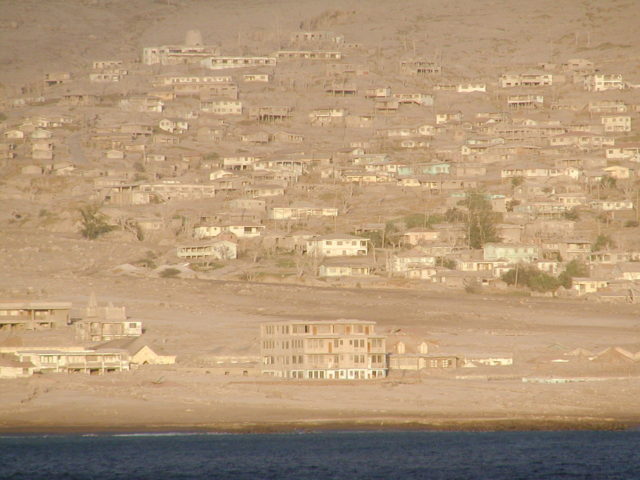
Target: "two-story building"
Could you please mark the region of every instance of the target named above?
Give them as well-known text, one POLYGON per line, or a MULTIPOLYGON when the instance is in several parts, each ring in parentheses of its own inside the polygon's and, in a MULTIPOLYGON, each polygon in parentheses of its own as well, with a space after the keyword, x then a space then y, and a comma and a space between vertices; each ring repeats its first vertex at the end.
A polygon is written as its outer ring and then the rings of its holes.
POLYGON ((0 303, 0 330, 37 330, 67 326, 70 322, 70 317, 71 303, 65 302, 9 302, 5 303, 0 303))
POLYGON ((315 237, 306 241, 306 254, 318 257, 353 256, 364 255, 368 255, 368 239, 346 234, 332 234, 315 237))

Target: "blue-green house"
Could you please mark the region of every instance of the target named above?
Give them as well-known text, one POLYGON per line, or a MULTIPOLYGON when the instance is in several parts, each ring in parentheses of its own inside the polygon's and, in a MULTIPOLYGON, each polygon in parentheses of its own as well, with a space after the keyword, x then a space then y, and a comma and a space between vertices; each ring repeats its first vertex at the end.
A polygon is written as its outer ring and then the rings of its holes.
POLYGON ((414 169, 415 165, 401 165, 400 167, 399 165, 397 172, 398 176, 413 176, 415 173, 414 169))
POLYGON ((450 174, 451 164, 444 162, 440 163, 419 164, 405 165, 398 168, 398 176, 428 175, 446 175, 450 174))
POLYGON ((536 261, 540 258, 540 254, 539 247, 534 245, 516 244, 486 243, 483 248, 483 256, 485 261, 493 261, 503 259, 515 264, 520 262, 529 263, 536 261))
POLYGON ((440 163, 422 164, 416 166, 416 173, 419 175, 448 175, 450 172, 450 164, 445 162, 440 163))

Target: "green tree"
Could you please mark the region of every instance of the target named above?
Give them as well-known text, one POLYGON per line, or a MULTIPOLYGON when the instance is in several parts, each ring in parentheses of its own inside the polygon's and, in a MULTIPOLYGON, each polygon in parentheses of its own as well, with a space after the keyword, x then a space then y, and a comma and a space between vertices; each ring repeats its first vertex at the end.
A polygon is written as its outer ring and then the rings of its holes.
POLYGON ((513 188, 515 188, 523 184, 524 182, 524 178, 521 176, 516 176, 511 179, 511 184, 513 188))
POLYGON ((575 277, 589 277, 589 270, 588 266, 584 263, 578 260, 574 259, 567 264, 564 271, 558 276, 558 280, 560 284, 566 288, 571 288, 572 284, 572 279, 575 277))
POLYGON ((170 267, 166 268, 159 273, 160 277, 165 278, 173 278, 180 274, 180 270, 170 267))
POLYGON ((454 207, 448 209, 445 213, 445 221, 451 223, 462 222, 466 221, 467 218, 464 212, 460 209, 454 207))
POLYGON ((419 227, 423 227, 430 228, 432 224, 436 223, 440 223, 442 221, 442 217, 438 215, 434 214, 433 215, 421 213, 415 213, 404 216, 402 219, 404 222, 407 229, 419 227))
POLYGON ((605 248, 615 248, 615 243, 608 235, 604 234, 599 234, 595 242, 592 246, 592 251, 596 252, 601 250, 605 248))
POLYGON ((81 225, 80 232, 83 237, 92 240, 117 228, 117 227, 108 223, 107 216, 100 212, 100 206, 96 204, 90 204, 83 207, 79 208, 81 225))
POLYGON ((496 225, 500 219, 500 215, 492 211, 491 204, 484 193, 479 191, 468 191, 467 198, 460 203, 467 207, 467 217, 465 220, 469 238, 469 247, 476 249, 482 248, 485 243, 501 241, 497 234, 496 225))
POLYGON ((612 190, 617 188, 617 179, 610 176, 603 176, 600 182, 601 187, 607 189, 612 189, 612 190))
POLYGON ((564 212, 563 215, 565 219, 574 221, 578 221, 579 219, 579 213, 578 211, 575 207, 570 210, 564 212))
POLYGON ((525 286, 534 291, 542 292, 555 291, 560 285, 559 279, 556 278, 532 266, 518 265, 517 267, 510 270, 501 277, 503 281, 510 285, 525 286))

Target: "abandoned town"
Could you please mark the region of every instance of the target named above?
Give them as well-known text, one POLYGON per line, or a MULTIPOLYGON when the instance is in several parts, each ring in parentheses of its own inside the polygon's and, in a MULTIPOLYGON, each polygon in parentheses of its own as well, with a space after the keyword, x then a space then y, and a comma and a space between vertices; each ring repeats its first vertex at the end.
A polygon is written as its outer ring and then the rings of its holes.
POLYGON ((525 0, 357 2, 243 2, 182 0, 73 0, 48 2, 5 0, 0 7, 0 203, 0 431, 205 429, 230 431, 305 428, 410 426, 418 428, 621 427, 640 423, 640 67, 639 2, 624 0, 536 1, 525 0))

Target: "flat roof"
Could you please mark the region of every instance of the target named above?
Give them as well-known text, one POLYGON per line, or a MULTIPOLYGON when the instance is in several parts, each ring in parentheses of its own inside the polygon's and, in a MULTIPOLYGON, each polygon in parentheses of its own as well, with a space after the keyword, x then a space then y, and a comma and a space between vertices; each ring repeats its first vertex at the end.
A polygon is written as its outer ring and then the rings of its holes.
POLYGON ((72 302, 0 302, 0 310, 7 309, 29 309, 38 310, 42 309, 53 310, 57 310, 72 309, 72 302))
POLYGON ((295 320, 272 322, 265 322, 260 325, 285 325, 302 324, 325 325, 337 324, 342 325, 354 324, 369 325, 374 325, 377 323, 375 321, 371 321, 351 319, 323 320, 299 320, 295 320))

